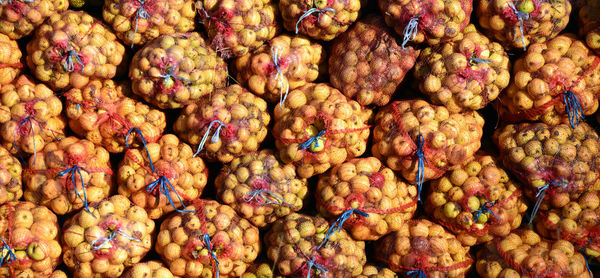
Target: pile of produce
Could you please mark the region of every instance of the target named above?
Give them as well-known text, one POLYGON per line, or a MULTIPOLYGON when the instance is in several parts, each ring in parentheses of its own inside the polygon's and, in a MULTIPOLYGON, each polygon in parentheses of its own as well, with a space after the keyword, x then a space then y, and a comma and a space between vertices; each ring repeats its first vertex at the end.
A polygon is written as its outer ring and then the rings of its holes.
POLYGON ((22 53, 18 46, 17 42, 11 39, 7 36, 3 34, 0 34, 0 46, 2 50, 0 56, 0 85, 8 84, 15 79, 21 70, 24 65, 20 62, 22 55, 22 53))
POLYGON ((594 51, 598 55, 600 55, 600 18, 596 15, 600 14, 600 1, 596 0, 581 0, 584 4, 579 10, 578 14, 580 30, 579 28, 579 34, 586 43, 589 48, 594 51))
POLYGON ((19 200, 23 196, 22 185, 22 167, 19 161, 4 148, 0 146, 0 204, 19 200))
POLYGON ((47 18, 56 13, 61 13, 69 8, 69 2, 66 0, 30 0, 28 1, 9 1, 5 2, 0 5, 0 33, 5 35, 15 40, 29 35, 44 22, 47 18))

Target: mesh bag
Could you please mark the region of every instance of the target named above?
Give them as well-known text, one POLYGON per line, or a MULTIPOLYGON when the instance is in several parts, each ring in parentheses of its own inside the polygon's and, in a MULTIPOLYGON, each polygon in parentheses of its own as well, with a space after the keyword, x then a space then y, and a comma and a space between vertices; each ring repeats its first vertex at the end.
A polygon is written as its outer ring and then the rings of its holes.
POLYGON ((90 210, 82 210, 68 219, 63 226, 62 240, 64 249, 63 260, 65 264, 70 270, 74 277, 101 277, 112 278, 120 277, 126 267, 132 266, 140 261, 151 248, 152 240, 152 235, 155 229, 155 222, 148 217, 143 208, 134 205, 125 197, 121 195, 115 195, 107 199, 92 204, 90 210))
POLYGON ((497 236, 503 237, 519 227, 527 207, 518 183, 510 178, 508 174, 504 169, 499 167, 491 156, 479 152, 471 161, 452 171, 448 171, 443 177, 432 181, 430 185, 430 192, 425 201, 425 210, 434 220, 454 233, 463 245, 470 246, 490 241, 497 236))
POLYGON ((193 205, 187 206, 190 211, 183 214, 174 213, 162 222, 155 247, 157 252, 174 275, 192 278, 199 277, 220 277, 225 278, 240 277, 257 257, 260 249, 260 238, 258 229, 246 220, 238 216, 231 207, 217 203, 216 201, 195 199, 193 205))
POLYGON ((371 264, 372 263, 368 263, 363 267, 363 271, 360 275, 356 277, 361 278, 397 278, 398 276, 395 272, 388 268, 377 265, 371 264))
POLYGON ((215 186, 218 198, 221 202, 230 206, 242 217, 248 220, 257 227, 262 228, 280 218, 303 208, 303 200, 306 196, 308 191, 306 179, 296 177, 295 167, 291 164, 281 164, 271 150, 263 150, 257 153, 251 153, 235 159, 228 165, 224 166, 215 181, 215 186))
POLYGON ((480 26, 489 37, 501 43, 505 48, 509 49, 522 48, 526 50, 529 45, 536 43, 542 43, 557 36, 567 25, 571 11, 571 4, 569 0, 480 0, 478 6, 476 15, 480 26))
POLYGON ((210 44, 224 59, 240 56, 249 53, 263 45, 267 41, 271 39, 278 33, 280 28, 277 24, 276 19, 278 13, 276 5, 269 0, 197 0, 196 7, 202 23, 208 34, 210 44))
POLYGON ((193 157, 193 151, 190 146, 182 142, 174 135, 166 134, 155 143, 148 144, 146 149, 142 147, 128 150, 120 164, 117 177, 118 189, 119 194, 126 196, 136 205, 145 209, 151 219, 158 219, 171 211, 186 212, 185 202, 198 198, 207 184, 208 170, 200 157, 193 157))
POLYGON ((270 40, 267 45, 262 46, 252 53, 248 53, 236 59, 234 63, 238 81, 249 88, 250 91, 272 103, 285 101, 290 90, 293 90, 317 79, 320 69, 323 69, 325 59, 324 50, 320 44, 311 42, 310 40, 302 36, 294 36, 283 34, 270 40))
POLYGON ((153 261, 141 262, 135 264, 125 272, 123 274, 121 277, 126 278, 173 278, 177 277, 173 275, 168 268, 166 268, 162 262, 155 260, 151 260, 153 261))
POLYGON ((413 216, 417 207, 417 188, 413 185, 406 184, 402 179, 397 177, 391 169, 384 166, 379 159, 374 157, 353 159, 332 168, 325 175, 320 175, 316 191, 317 210, 324 216, 330 219, 337 219, 347 230, 352 237, 357 240, 376 240, 389 233, 400 229, 405 222, 413 216))
POLYGON ((470 15, 473 8, 473 0, 412 0, 408 1, 404 0, 379 0, 379 7, 383 15, 388 26, 392 27, 397 33, 403 36, 402 48, 409 42, 420 43, 425 42, 432 46, 450 40, 459 35, 462 30, 466 27, 470 20, 470 15))
POLYGON ((361 6, 367 1, 355 0, 345 1, 341 0, 283 0, 279 2, 279 8, 281 11, 283 21, 283 25, 288 31, 303 34, 315 39, 328 41, 333 39, 347 30, 349 26, 357 20, 361 6))
POLYGON ((135 54, 131 63, 129 76, 132 81, 133 92, 148 102, 162 109, 180 108, 188 104, 199 100, 206 95, 210 94, 213 90, 225 87, 228 75, 226 63, 218 57, 215 51, 208 47, 198 33, 193 32, 161 36, 147 44, 135 54))
POLYGON ((491 41, 476 30, 472 24, 466 27, 458 39, 432 47, 429 47, 422 51, 415 68, 415 74, 420 91, 428 96, 434 104, 443 105, 452 113, 463 111, 478 110, 484 107, 490 102, 496 99, 501 91, 508 86, 510 79, 509 67, 510 65, 509 58, 500 44, 491 41))
POLYGON ((62 13, 54 13, 37 29, 33 37, 27 45, 27 64, 34 76, 56 90, 73 88, 81 88, 88 84, 91 79, 112 79, 117 73, 117 67, 123 60, 125 49, 118 41, 115 35, 99 21, 86 13, 68 10, 62 13))
POLYGON ((66 124, 61 113, 63 109, 62 103, 59 98, 55 96, 52 90, 42 84, 35 84, 30 77, 22 75, 12 84, 0 87, 0 141, 4 147, 12 153, 24 157, 34 154, 34 158, 48 143, 59 140, 64 136, 65 126, 66 124))
POLYGON ((560 209, 568 205, 572 200, 576 200, 584 192, 590 189, 598 189, 600 185, 600 155, 596 154, 600 151, 600 143, 597 133, 587 124, 583 123, 573 130, 567 123, 552 127, 542 123, 531 124, 525 123, 516 125, 508 125, 496 131, 493 138, 500 150, 504 166, 524 184, 524 192, 530 199, 535 200, 531 220, 535 216, 538 209, 545 210, 552 208, 560 209))
POLYGON ((55 13, 60 13, 68 9, 69 5, 68 0, 4 0, 0 5, 0 33, 4 34, 15 40, 22 38, 30 34, 48 18, 55 13))
POLYGON ((411 100, 407 101, 395 101, 379 111, 375 118, 376 123, 374 133, 372 151, 373 155, 384 161, 388 167, 395 171, 400 171, 403 177, 410 182, 417 184, 419 197, 423 181, 441 177, 445 171, 455 169, 474 155, 480 147, 484 120, 477 112, 450 113, 445 107, 432 105, 422 100, 411 100))
POLYGON ((355 241, 339 226, 335 224, 331 226, 322 218, 293 213, 284 218, 277 220, 266 235, 267 253, 268 258, 274 262, 279 272, 286 277, 316 277, 329 278, 333 277, 346 278, 359 276, 363 271, 363 267, 366 262, 366 257, 364 249, 365 245, 363 241, 355 241))
POLYGON ((279 152, 279 156, 284 163, 294 163, 297 167, 297 172, 300 177, 306 178, 323 173, 333 166, 338 165, 349 159, 362 155, 366 150, 367 141, 370 131, 367 122, 372 114, 372 110, 361 107, 357 102, 348 99, 336 89, 325 84, 315 84, 311 83, 290 92, 284 104, 283 109, 275 108, 274 113, 275 123, 273 129, 273 134, 276 140, 276 146, 279 152))
POLYGON ((51 278, 66 278, 68 277, 66 273, 61 270, 56 270, 48 277, 51 278))
POLYGON ((244 274, 241 275, 240 278, 271 278, 275 277, 278 278, 282 278, 284 277, 273 273, 275 272, 274 265, 272 267, 270 264, 258 261, 257 261, 250 265, 249 267, 244 274))
MULTIPOLYGON (((21 70, 23 66, 20 62, 22 54, 16 41, 11 39, 7 36, 3 34, 0 34, 0 49, 2 49, 0 57, 0 86, 11 83, 17 76, 21 70)), ((3 26, 0 24, 0 28, 3 26)))
POLYGON ((337 88, 348 97, 356 100, 362 105, 373 105, 382 106, 387 104, 409 70, 413 67, 420 52, 410 47, 404 52, 397 42, 394 32, 386 27, 383 18, 377 15, 371 15, 359 21, 349 30, 333 41, 329 58, 329 71, 331 84, 337 88))
POLYGON ((574 277, 583 278, 592 277, 590 272, 586 267, 586 263, 584 257, 576 251, 571 243, 565 240, 559 240, 554 242, 543 239, 532 230, 517 230, 502 238, 498 238, 485 244, 485 245, 477 254, 476 271, 482 278, 503 277, 538 277, 542 278, 559 277, 574 277))
POLYGON ((22 184, 22 168, 21 164, 17 158, 13 156, 4 148, 0 146, 0 204, 3 204, 7 202, 20 200, 23 195, 22 184))
POLYGON ((585 0, 581 1, 583 5, 578 12, 579 34, 585 41, 588 47, 594 51, 596 55, 600 55, 600 19, 597 14, 600 14, 600 1, 596 0, 585 0))
POLYGON ((219 161, 227 164, 236 157, 258 150, 259 145, 265 138, 267 134, 267 127, 270 121, 270 116, 267 110, 267 105, 264 100, 254 95, 238 85, 232 85, 225 88, 216 90, 210 98, 205 98, 184 108, 174 124, 173 129, 183 140, 193 145, 198 145, 197 150, 194 156, 199 155, 211 161, 219 161))
POLYGON ((25 186, 24 194, 25 200, 46 206, 60 216, 83 208, 88 212, 90 203, 99 201, 108 197, 113 188, 112 172, 108 153, 104 148, 96 146, 90 141, 73 137, 67 137, 58 142, 50 143, 37 155, 37 159, 33 157, 29 158, 28 168, 24 170, 23 179, 25 186))
POLYGON ((94 80, 81 89, 74 88, 65 93, 66 99, 65 109, 71 130, 80 136, 96 144, 105 148, 110 152, 115 153, 123 152, 128 146, 137 147, 148 142, 154 142, 158 140, 166 127, 166 118, 164 112, 151 108, 142 102, 128 97, 130 93, 127 83, 120 84, 110 80, 94 80), (135 140, 137 134, 140 140, 135 140))
POLYGON ((526 120, 540 121, 550 125, 556 125, 562 122, 568 122, 574 127, 578 125, 585 115, 592 115, 598 108, 598 93, 600 93, 600 57, 594 56, 581 41, 577 40, 573 35, 568 34, 559 36, 545 43, 533 44, 522 58, 517 60, 513 68, 513 81, 499 99, 499 112, 502 120, 512 122, 518 122, 526 120))
POLYGON ((58 236, 60 231, 58 224, 56 215, 45 207, 36 205, 29 202, 8 202, 0 207, 0 254, 2 258, 0 265, 0 277, 49 277, 53 271, 61 262, 61 246, 58 240, 58 236))
POLYGON ((469 251, 469 247, 464 246, 457 240, 455 236, 446 231, 442 226, 423 219, 424 220, 413 220, 402 226, 400 230, 386 236, 375 242, 375 258, 380 261, 385 262, 392 271, 400 272, 406 276, 423 277, 446 277, 450 278, 461 277, 465 277, 473 262, 469 251))
POLYGON ((118 38, 122 40, 126 45, 141 45, 162 35, 192 31, 195 26, 194 18, 196 14, 194 0, 171 0, 167 1, 155 0, 112 0, 104 2, 103 11, 102 15, 107 24, 111 26, 118 38))

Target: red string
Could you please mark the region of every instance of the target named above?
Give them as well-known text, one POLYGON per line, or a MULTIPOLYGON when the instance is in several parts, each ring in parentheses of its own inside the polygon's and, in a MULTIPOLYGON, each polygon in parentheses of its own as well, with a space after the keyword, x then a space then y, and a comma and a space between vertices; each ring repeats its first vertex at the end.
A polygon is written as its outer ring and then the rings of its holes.
POLYGON ((14 63, 12 64, 0 64, 0 69, 7 68, 23 68, 24 65, 21 63, 14 63))
MULTIPOLYGON (((8 209, 8 226, 7 224, 8 236, 7 243, 10 245, 7 247, 12 249, 12 235, 14 219, 14 208, 9 201, 8 203, 7 201, 6 206, 8 209)), ((9 264, 8 267, 11 277, 11 278, 15 278, 16 276, 13 264, 9 264)))
POLYGON ((417 270, 421 270, 427 274, 432 271, 443 272, 448 272, 459 269, 470 267, 474 261, 471 257, 467 260, 448 266, 435 266, 429 265, 427 261, 420 263, 423 266, 408 266, 400 265, 393 263, 387 259, 377 256, 375 258, 385 263, 392 268, 396 269, 400 269, 406 271, 417 270))

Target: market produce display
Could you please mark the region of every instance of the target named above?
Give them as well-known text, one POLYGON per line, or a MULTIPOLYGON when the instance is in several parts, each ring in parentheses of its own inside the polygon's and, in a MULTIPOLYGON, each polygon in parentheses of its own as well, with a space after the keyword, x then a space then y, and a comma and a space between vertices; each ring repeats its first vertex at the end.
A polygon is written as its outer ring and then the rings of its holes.
POLYGON ((4 148, 0 146, 0 204, 19 200, 23 196, 22 185, 22 166, 18 159, 12 155, 4 148))
POLYGON ((27 1, 8 1, 8 3, 0 5, 0 33, 6 35, 12 39, 19 39, 30 34, 44 22, 47 18, 56 13, 60 13, 68 9, 70 3, 66 0, 31 0, 27 1))
POLYGON ((0 85, 8 84, 15 79, 21 70, 24 65, 20 62, 22 55, 22 53, 18 46, 17 42, 11 39, 7 36, 3 34, 0 34, 0 45, 1 49, 0 60, 0 85))

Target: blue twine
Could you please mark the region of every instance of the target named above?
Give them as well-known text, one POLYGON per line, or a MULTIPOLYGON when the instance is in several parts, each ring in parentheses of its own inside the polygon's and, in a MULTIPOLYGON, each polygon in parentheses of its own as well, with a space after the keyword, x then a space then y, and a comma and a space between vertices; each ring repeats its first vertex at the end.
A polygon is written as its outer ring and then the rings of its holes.
MULTIPOLYGON (((9 4, 9 5, 12 4, 12 0, 0 0, 0 5, 9 4)), ((28 3, 32 3, 35 1, 33 0, 21 0, 23 2, 28 3)))
POLYGON ((486 64, 490 64, 491 62, 491 60, 480 58, 474 57, 475 53, 474 52, 468 60, 470 65, 475 65, 484 63, 486 64))
POLYGON ((311 270, 313 267, 319 271, 320 272, 319 275, 323 278, 327 277, 328 269, 324 266, 315 262, 315 256, 313 256, 312 259, 308 260, 307 261, 308 269, 306 278, 310 278, 311 276, 311 270))
POLYGON ((195 210, 188 210, 181 198, 173 186, 168 179, 164 176, 160 176, 157 180, 147 185, 146 191, 151 193, 155 191, 157 186, 159 186, 159 192, 166 196, 169 202, 176 211, 182 213, 191 212, 195 212, 195 210), (175 205, 170 195, 170 190, 174 191, 180 203, 183 207, 183 210, 178 209, 175 205))
POLYGON ((283 52, 283 49, 271 47, 271 52, 273 61, 277 72, 275 76, 275 80, 279 79, 280 85, 280 101, 279 105, 281 110, 283 110, 283 104, 286 100, 289 92, 290 87, 289 86, 289 82, 288 80, 287 85, 285 90, 285 94, 283 94, 284 81, 283 74, 280 67, 279 62, 283 52))
POLYGON ((329 229, 324 238, 322 242, 317 248, 317 250, 321 248, 324 244, 326 244, 330 236, 331 236, 336 232, 341 230, 345 221, 350 218, 350 216, 354 213, 358 214, 364 217, 368 217, 370 216, 366 213, 357 209, 351 209, 346 211, 334 222, 334 223, 329 229))
POLYGON ((583 253, 585 252, 586 248, 585 246, 584 248, 582 248, 580 252, 581 252, 584 258, 584 261, 586 265, 586 268, 589 274, 589 277, 593 277, 593 275, 589 266, 587 257, 583 253))
POLYGON ((68 72, 73 72, 74 70, 74 62, 80 64, 82 67, 80 72, 84 72, 85 66, 81 60, 80 56, 77 52, 73 50, 69 50, 66 54, 66 59, 64 63, 63 64, 63 68, 68 72))
POLYGON ((409 42, 415 39, 418 31, 418 21, 423 14, 424 16, 424 12, 421 12, 411 18, 406 26, 403 31, 403 41, 401 45, 402 49, 406 52, 407 52, 405 45, 409 42))
POLYGON ((213 135, 211 138, 211 142, 214 143, 218 142, 219 136, 220 136, 220 132, 222 127, 227 127, 227 125, 222 122, 218 120, 213 120, 209 125, 198 147, 196 153, 192 157, 196 157, 200 152, 203 148, 205 144, 209 134, 214 124, 218 124, 218 126, 213 135))
POLYGON ((415 153, 415 154, 418 158, 418 164, 416 181, 417 185, 418 193, 418 200, 421 201, 420 194, 421 196, 422 187, 424 180, 425 163, 427 162, 423 152, 424 142, 424 137, 420 133, 417 138, 417 149, 415 153))
POLYGON ((116 238, 117 234, 119 234, 126 238, 130 240, 141 242, 141 240, 128 235, 120 230, 121 229, 112 230, 108 237, 97 239, 90 242, 91 248, 94 251, 102 249, 107 243, 112 241, 116 238), (96 246, 97 243, 101 243, 97 245, 96 246))
POLYGON ((419 269, 417 270, 411 270, 407 272, 407 275, 412 277, 410 278, 427 278, 427 276, 423 270, 419 269))
POLYGON ((147 147, 147 142, 144 137, 140 129, 136 127, 132 127, 128 132, 126 136, 125 141, 127 148, 131 148, 130 147, 128 143, 128 139, 131 133, 135 131, 140 137, 147 154, 151 169, 152 172, 154 172, 154 168, 152 160, 150 156, 149 151, 147 147))
POLYGON ((475 210, 476 214, 473 218, 474 221, 477 221, 482 213, 487 212, 494 216, 496 219, 501 220, 491 209, 494 205, 495 207, 495 203, 490 201, 486 201, 483 205, 481 209, 477 210, 475 210))
POLYGON ((571 91, 565 91, 562 96, 563 96, 563 101, 565 105, 565 109, 567 113, 569 122, 572 128, 575 129, 584 118, 583 110, 578 100, 578 97, 571 91))
POLYGON ((319 147, 320 145, 319 139, 326 133, 326 130, 321 130, 317 135, 308 139, 304 142, 299 145, 298 144, 298 149, 305 150, 314 142, 315 142, 315 147, 319 147))
POLYGON ((280 196, 268 190, 260 190, 258 189, 247 192, 243 197, 244 202, 250 202, 255 199, 259 204, 263 206, 272 204, 279 205, 279 206, 284 205, 289 207, 293 207, 295 206, 287 202, 280 196))
POLYGON ((75 192, 78 197, 83 203, 86 211, 93 215, 93 213, 89 210, 85 188, 82 175, 80 170, 83 170, 89 173, 89 171, 83 167, 77 166, 79 165, 75 165, 70 168, 64 170, 59 173, 58 176, 63 176, 69 173, 71 176, 72 185, 73 185, 75 192), (77 190, 75 174, 79 174, 81 183, 81 185, 83 192, 83 199, 81 196, 78 190, 77 190))
POLYGON ((568 186, 568 185, 564 179, 565 178, 557 178, 551 182, 544 185, 538 188, 535 197, 536 197, 536 201, 534 206, 532 210, 531 216, 529 221, 528 224, 531 225, 533 221, 546 194, 548 189, 552 186, 552 187, 556 187, 556 186, 564 188, 568 186))
POLYGON ((526 44, 524 38, 524 20, 528 20, 529 18, 529 13, 517 10, 517 9, 512 2, 508 2, 509 6, 513 11, 516 15, 520 23, 519 27, 521 32, 521 39, 514 42, 522 42, 523 48, 525 52, 527 49, 526 44))
POLYGON ((311 8, 303 13, 303 14, 298 20, 296 24, 295 33, 296 34, 298 34, 298 26, 302 20, 314 13, 318 13, 318 21, 320 22, 321 15, 326 11, 334 13, 336 12, 334 9, 330 8, 321 8, 323 9, 315 8, 311 8))
POLYGON ((16 256, 12 250, 6 242, 1 238, 0 239, 4 245, 0 248, 0 253, 2 252, 1 250, 7 250, 7 254, 1 257, 0 258, 0 266, 4 265, 6 262, 6 264, 10 264, 14 261, 16 260, 16 256))
POLYGON ((135 17, 135 26, 134 33, 130 34, 130 40, 132 41, 131 46, 132 49, 134 45, 133 41, 135 37, 134 37, 137 32, 138 28, 138 24, 139 18, 147 19, 150 18, 150 14, 145 10, 144 5, 146 1, 147 0, 137 0, 140 4, 136 12, 135 17))
MULTIPOLYGON (((35 121, 38 125, 39 128, 43 135, 45 135, 42 127, 40 122, 32 116, 27 116, 20 121, 15 130, 14 135, 14 141, 13 145, 17 151, 19 151, 16 143, 17 139, 17 134, 21 126, 22 126, 27 123, 31 124, 30 125, 30 131, 33 135, 33 122, 31 121, 35 121)), ((37 150, 35 141, 35 137, 31 140, 33 141, 34 157, 34 163, 37 159, 37 150)), ((53 131, 51 131, 54 137, 56 138, 53 131)))
POLYGON ((207 248, 216 264, 216 278, 219 278, 220 271, 219 268, 219 262, 216 255, 212 250, 210 246, 210 237, 208 234, 204 234, 203 237, 204 240, 207 248))
POLYGON ((157 75, 162 78, 163 78, 163 83, 164 85, 168 85, 169 80, 172 78, 178 79, 187 82, 188 84, 192 82, 191 81, 183 77, 174 74, 177 68, 177 66, 172 66, 167 68, 167 72, 164 74, 157 75))

